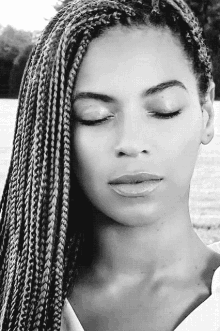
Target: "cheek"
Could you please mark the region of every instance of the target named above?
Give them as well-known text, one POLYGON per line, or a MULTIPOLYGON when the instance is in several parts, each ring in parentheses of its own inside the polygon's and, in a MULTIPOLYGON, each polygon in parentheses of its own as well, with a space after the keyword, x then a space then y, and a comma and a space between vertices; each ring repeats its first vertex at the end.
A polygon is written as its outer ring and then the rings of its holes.
POLYGON ((103 136, 98 137, 96 134, 95 138, 91 133, 91 131, 85 128, 81 127, 75 130, 73 142, 73 149, 75 157, 74 158, 74 168, 76 173, 80 178, 78 179, 90 181, 97 175, 101 175, 101 169, 104 170, 106 165, 102 163, 106 160, 105 155, 108 150, 108 142, 107 137, 103 136))
POLYGON ((189 120, 183 125, 179 127, 173 133, 172 138, 167 144, 167 148, 164 148, 165 155, 167 166, 171 174, 175 174, 179 181, 186 179, 191 179, 197 158, 201 140, 202 123, 200 117, 194 118, 193 117, 189 120), (168 167, 169 163, 171 167, 168 167))

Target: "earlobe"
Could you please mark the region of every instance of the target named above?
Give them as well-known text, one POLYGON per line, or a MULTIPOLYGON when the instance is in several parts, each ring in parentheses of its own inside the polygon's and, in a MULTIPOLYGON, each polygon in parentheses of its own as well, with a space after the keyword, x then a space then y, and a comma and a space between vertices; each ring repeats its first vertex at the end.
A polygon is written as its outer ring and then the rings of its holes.
POLYGON ((203 129, 201 142, 205 145, 207 144, 213 139, 214 135, 214 110, 213 105, 215 97, 215 86, 214 82, 211 82, 210 85, 209 91, 208 91, 205 102, 202 106, 203 118, 203 129))

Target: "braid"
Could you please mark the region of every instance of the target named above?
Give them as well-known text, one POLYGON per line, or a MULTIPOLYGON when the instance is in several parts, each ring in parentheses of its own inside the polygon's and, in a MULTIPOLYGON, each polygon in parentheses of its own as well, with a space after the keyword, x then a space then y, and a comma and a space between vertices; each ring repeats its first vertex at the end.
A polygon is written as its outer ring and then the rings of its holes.
POLYGON ((20 90, 11 161, 0 205, 0 307, 0 330, 33 331, 59 331, 63 303, 69 289, 77 276, 77 265, 84 243, 85 234, 74 217, 74 213, 77 203, 72 196, 75 189, 71 167, 72 97, 78 71, 91 41, 109 28, 119 24, 127 26, 146 24, 158 26, 166 24, 174 31, 174 23, 178 21, 180 32, 184 24, 183 38, 186 48, 190 45, 193 50, 189 55, 202 80, 204 92, 213 76, 210 60, 198 22, 187 5, 181 0, 73 0, 63 7, 47 26, 33 49, 24 73, 20 90))
POLYGON ((36 224, 37 206, 39 195, 38 196, 39 184, 39 180, 41 171, 42 163, 43 156, 42 155, 44 138, 43 125, 45 118, 46 114, 43 110, 43 104, 47 106, 46 98, 45 98, 43 86, 44 80, 44 72, 40 72, 40 79, 37 103, 36 126, 33 149, 34 161, 32 165, 33 177, 33 187, 31 205, 26 204, 25 219, 26 229, 29 223, 29 230, 26 237, 24 233, 24 239, 27 238, 23 243, 23 252, 25 252, 25 248, 29 247, 28 253, 24 254, 24 259, 27 260, 25 283, 23 293, 21 305, 21 311, 20 318, 18 322, 18 329, 24 329, 26 322, 25 318, 27 315, 27 303, 31 294, 32 277, 34 266, 34 258, 33 256, 35 244, 34 241, 34 234, 36 231, 36 224), (31 217, 29 214, 29 207, 32 212, 31 217))
MULTIPOLYGON (((17 135, 14 135, 18 138, 14 140, 14 152, 13 150, 14 155, 14 159, 17 160, 16 156, 17 150, 19 150, 20 140, 22 128, 22 121, 24 116, 24 112, 21 108, 20 118, 21 119, 19 122, 17 118, 17 135)), ((17 226, 15 232, 15 236, 9 234, 9 237, 11 237, 13 241, 14 245, 14 247, 18 246, 20 227, 20 220, 19 216, 21 216, 22 212, 18 207, 18 213, 17 211, 18 219, 17 226)), ((13 260, 14 262, 13 266, 11 266, 11 274, 13 273, 17 258, 16 256, 13 260)), ((10 293, 11 282, 9 282, 8 287, 9 290, 7 296, 6 294, 5 303, 7 303, 9 293, 10 293)), ((15 174, 17 173, 18 165, 16 162, 14 165, 14 170, 15 174)), ((14 203, 12 204, 13 208, 9 205, 8 209, 12 210, 12 212, 15 206, 14 203)), ((23 99, 21 97, 21 101, 20 104, 22 109, 22 104, 23 99)), ((21 185, 23 184, 22 177, 21 175, 20 177, 21 181, 21 185)), ((16 194, 16 190, 18 193, 20 188, 16 189, 14 193, 16 194)), ((19 203, 19 207, 23 204, 21 203, 23 202, 19 203)), ((16 179, 15 179, 14 184, 15 186, 16 184, 16 179)), ((14 176, 14 178, 18 177, 19 179, 19 176, 14 176)), ((15 199, 11 199, 12 203, 15 199)), ((18 180, 17 181, 17 185, 19 185, 18 180)), ((22 198, 22 194, 21 193, 20 198, 22 198)), ((12 190, 11 194, 14 195, 12 190)), ((26 152, 29 149, 25 149, 26 152)), ((25 168, 23 166, 23 172, 25 168)), ((12 277, 8 279, 12 280, 12 277)), ((12 213, 12 217, 14 218, 13 215, 12 213)), ((4 312, 4 308, 2 311, 4 312)))
MULTIPOLYGON (((52 264, 54 245, 54 236, 53 234, 57 225, 56 220, 57 207, 59 203, 60 196, 59 195, 59 189, 61 177, 60 174, 60 164, 61 142, 61 134, 63 115, 63 106, 64 80, 61 72, 60 83, 60 103, 59 107, 60 111, 58 120, 58 124, 56 137, 55 164, 54 170, 50 179, 50 188, 53 193, 49 202, 48 225, 48 232, 46 240, 46 256, 45 263, 46 267, 43 274, 42 280, 41 291, 36 311, 37 311, 33 328, 37 330, 41 327, 41 322, 44 326, 44 321, 42 322, 42 314, 43 310, 47 310, 48 304, 49 285, 51 282, 50 273, 51 275, 52 264)), ((58 55, 56 66, 59 67, 59 57, 58 55)), ((57 75, 57 82, 58 80, 58 74, 59 70, 58 67, 56 71, 57 75)), ((51 141, 54 143, 55 139, 51 141)))
POLYGON ((201 28, 198 20, 190 9, 186 3, 181 0, 167 0, 168 3, 173 6, 182 17, 183 19, 191 29, 191 33, 192 37, 195 41, 198 46, 198 52, 199 58, 201 63, 205 63, 204 64, 205 73, 210 80, 212 79, 212 67, 210 57, 208 53, 208 50, 203 37, 203 31, 201 28))
MULTIPOLYGON (((63 119, 63 124, 64 128, 63 133, 63 139, 64 147, 63 154, 64 162, 63 177, 63 181, 62 185, 63 189, 61 218, 61 222, 60 226, 58 239, 56 247, 57 247, 55 262, 55 267, 56 269, 54 287, 58 289, 54 297, 54 306, 58 308, 53 312, 52 320, 53 324, 51 330, 57 329, 60 325, 60 317, 62 309, 63 301, 63 275, 62 271, 64 267, 64 255, 66 235, 66 229, 68 221, 69 198, 70 184, 70 125, 71 103, 71 98, 66 96, 66 102, 64 105, 64 98, 63 91, 61 88, 60 104, 60 108, 64 108, 63 119), (59 299, 62 298, 62 301, 59 299)), ((88 46, 90 34, 86 33, 79 48, 76 57, 75 63, 79 63, 84 53, 84 49, 88 46)), ((66 48, 68 41, 67 37, 65 37, 62 44, 63 47, 61 52, 62 56, 61 67, 61 76, 62 84, 64 87, 65 79, 65 65, 64 61, 66 48)))

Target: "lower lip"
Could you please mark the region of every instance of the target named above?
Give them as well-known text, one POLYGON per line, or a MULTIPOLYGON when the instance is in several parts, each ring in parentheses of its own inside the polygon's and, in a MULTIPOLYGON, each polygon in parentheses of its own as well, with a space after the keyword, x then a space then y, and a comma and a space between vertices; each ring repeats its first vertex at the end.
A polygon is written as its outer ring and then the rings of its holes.
POLYGON ((140 183, 130 184, 110 184, 111 188, 118 194, 125 197, 143 197, 148 195, 158 188, 161 182, 161 180, 149 180, 140 183))

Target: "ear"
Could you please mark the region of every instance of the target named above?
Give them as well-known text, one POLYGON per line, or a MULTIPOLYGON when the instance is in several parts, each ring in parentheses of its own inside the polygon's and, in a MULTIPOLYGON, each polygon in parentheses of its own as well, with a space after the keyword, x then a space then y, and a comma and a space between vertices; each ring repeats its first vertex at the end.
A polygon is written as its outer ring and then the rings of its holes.
POLYGON ((202 144, 206 145, 207 144, 213 139, 214 135, 214 110, 213 105, 215 97, 215 86, 214 82, 211 82, 210 85, 209 90, 208 90, 204 104, 202 105, 203 127, 202 138, 201 140, 202 144))

